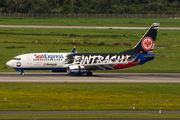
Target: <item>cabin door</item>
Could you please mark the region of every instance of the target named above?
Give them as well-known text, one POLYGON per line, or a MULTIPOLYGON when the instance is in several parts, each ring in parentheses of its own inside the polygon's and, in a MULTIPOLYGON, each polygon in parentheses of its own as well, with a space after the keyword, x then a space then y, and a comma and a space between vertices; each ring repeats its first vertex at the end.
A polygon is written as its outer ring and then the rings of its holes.
POLYGON ((28 55, 27 58, 27 64, 32 64, 32 61, 31 56, 28 55))

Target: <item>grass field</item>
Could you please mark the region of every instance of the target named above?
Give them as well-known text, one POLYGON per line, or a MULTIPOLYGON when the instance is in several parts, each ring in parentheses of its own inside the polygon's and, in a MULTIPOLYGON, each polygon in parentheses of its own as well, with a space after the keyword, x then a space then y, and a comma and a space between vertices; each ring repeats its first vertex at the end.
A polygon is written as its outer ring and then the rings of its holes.
MULTIPOLYGON (((127 50, 133 48, 137 43, 142 36, 147 30, 119 30, 109 29, 105 30, 93 29, 41 29, 35 28, 37 29, 29 28, 0 28, 0 62, 1 60, 0 67, 0 71, 14 71, 14 70, 6 66, 6 62, 16 56, 23 53, 52 52, 70 52, 73 46, 77 46, 75 51, 82 52, 97 52, 95 53, 102 52, 115 52, 115 53, 127 50), (36 39, 38 41, 36 44, 36 39)), ((157 37, 157 40, 155 45, 154 54, 166 54, 173 53, 173 55, 168 55, 164 57, 158 57, 154 60, 143 65, 121 70, 111 71, 105 71, 108 72, 180 72, 180 66, 179 62, 180 54, 179 49, 180 51, 180 35, 178 30, 159 30, 157 37)))
POLYGON ((9 110, 7 111, 16 110, 22 110, 20 111, 27 110, 132 110, 133 104, 135 104, 135 110, 158 110, 160 106, 164 110, 180 110, 180 92, 179 90, 180 84, 168 84, 132 83, 27 83, 0 83, 0 111, 9 110))
POLYGON ((21 18, 15 17, 17 18, 1 17, 0 18, 0 24, 3 25, 46 25, 65 26, 133 26, 137 27, 137 26, 141 27, 142 26, 149 27, 152 23, 156 22, 161 23, 161 27, 180 27, 180 20, 178 19, 174 19, 160 18, 156 19, 158 18, 31 18, 25 17, 21 18))

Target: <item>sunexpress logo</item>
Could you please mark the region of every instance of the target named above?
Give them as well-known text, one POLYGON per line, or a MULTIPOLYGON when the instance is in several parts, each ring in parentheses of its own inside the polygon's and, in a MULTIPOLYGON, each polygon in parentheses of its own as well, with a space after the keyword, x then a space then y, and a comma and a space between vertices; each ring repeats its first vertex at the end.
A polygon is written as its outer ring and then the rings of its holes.
POLYGON ((35 55, 35 59, 63 59, 65 57, 62 55, 51 55, 43 54, 39 55, 35 54, 34 57, 35 55))

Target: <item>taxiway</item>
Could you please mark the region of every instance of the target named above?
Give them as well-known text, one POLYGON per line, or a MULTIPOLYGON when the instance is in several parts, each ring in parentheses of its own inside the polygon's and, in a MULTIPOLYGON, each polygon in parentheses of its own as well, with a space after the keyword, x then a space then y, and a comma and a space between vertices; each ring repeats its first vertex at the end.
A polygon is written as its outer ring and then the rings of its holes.
MULTIPOLYGON (((65 29, 69 28, 73 29, 71 28, 80 29, 147 29, 150 27, 121 27, 105 26, 53 26, 41 25, 43 26, 39 25, 0 25, 0 27, 4 27, 17 28, 67 28, 65 29)), ((161 27, 158 29, 167 30, 180 30, 180 27, 161 27)))

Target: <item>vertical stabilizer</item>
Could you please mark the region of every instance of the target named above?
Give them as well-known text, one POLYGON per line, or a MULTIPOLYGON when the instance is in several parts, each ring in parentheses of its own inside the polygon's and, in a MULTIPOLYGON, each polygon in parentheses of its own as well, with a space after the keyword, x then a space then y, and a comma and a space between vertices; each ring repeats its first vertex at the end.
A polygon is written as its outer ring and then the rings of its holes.
POLYGON ((123 52, 124 53, 140 53, 142 50, 142 53, 146 54, 150 54, 154 51, 153 50, 155 44, 156 36, 158 31, 159 25, 159 23, 153 23, 152 25, 143 36, 134 48, 123 52))

